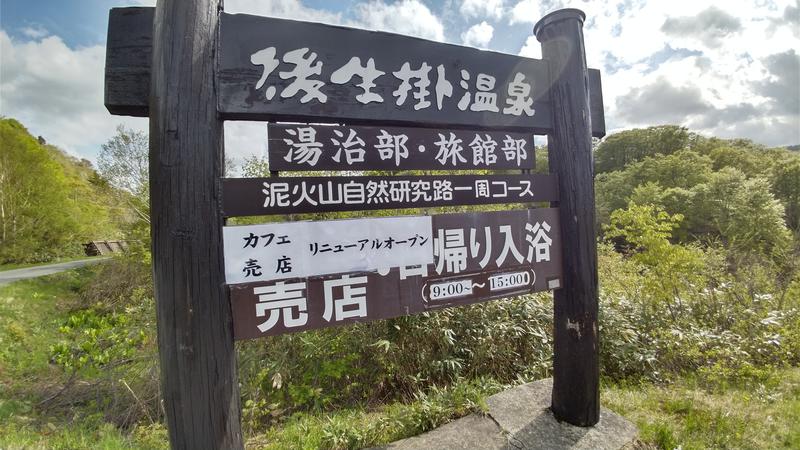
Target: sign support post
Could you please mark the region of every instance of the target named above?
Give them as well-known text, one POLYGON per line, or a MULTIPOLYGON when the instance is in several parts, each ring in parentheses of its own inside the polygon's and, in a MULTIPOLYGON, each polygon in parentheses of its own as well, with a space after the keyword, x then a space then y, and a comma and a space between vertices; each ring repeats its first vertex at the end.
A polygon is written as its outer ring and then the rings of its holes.
POLYGON ((552 410, 557 419, 579 426, 593 426, 599 421, 599 350, 598 327, 598 283, 591 122, 589 82, 582 28, 585 15, 578 9, 563 9, 545 16, 534 26, 534 33, 541 44, 543 58, 549 62, 551 80, 550 93, 553 129, 548 134, 549 167, 558 177, 560 200, 552 206, 559 206, 561 235, 566 237, 563 242, 563 287, 554 291, 554 348, 552 410))
POLYGON ((221 242, 222 222, 220 211, 220 179, 223 173, 223 125, 216 111, 215 59, 221 0, 159 0, 155 10, 149 104, 150 128, 150 182, 152 250, 162 388, 171 445, 175 449, 239 449, 243 447, 240 425, 240 405, 230 306, 224 287, 222 248, 221 242))

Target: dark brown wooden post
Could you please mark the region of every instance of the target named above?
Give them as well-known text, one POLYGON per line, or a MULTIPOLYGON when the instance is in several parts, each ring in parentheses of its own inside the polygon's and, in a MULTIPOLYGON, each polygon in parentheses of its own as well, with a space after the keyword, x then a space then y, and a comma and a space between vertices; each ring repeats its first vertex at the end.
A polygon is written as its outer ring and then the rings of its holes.
POLYGON ((597 248, 596 241, 591 133, 591 117, 589 99, 589 77, 587 69, 582 28, 585 16, 582 11, 575 9, 562 9, 546 15, 534 26, 534 33, 542 45, 542 57, 549 62, 552 84, 550 92, 553 114, 553 131, 548 135, 549 169, 559 177, 561 234, 563 238, 563 287, 554 292, 554 361, 552 409, 556 418, 578 426, 592 426, 599 421, 599 368, 597 248))
POLYGON ((173 449, 242 449, 237 369, 233 341, 230 305, 224 292, 219 181, 223 171, 223 126, 217 115, 214 70, 220 8, 220 0, 159 0, 155 12, 149 107, 150 121, 150 180, 152 252, 158 325, 158 337, 162 383, 170 440, 173 449))

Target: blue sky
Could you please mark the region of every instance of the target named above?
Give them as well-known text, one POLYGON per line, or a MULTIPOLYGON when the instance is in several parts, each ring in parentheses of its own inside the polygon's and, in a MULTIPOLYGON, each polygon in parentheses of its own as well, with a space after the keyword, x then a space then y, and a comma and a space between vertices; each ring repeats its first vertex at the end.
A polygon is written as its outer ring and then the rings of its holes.
MULTIPOLYGON (((383 30, 538 58, 541 51, 531 32, 533 23, 549 11, 564 7, 577 7, 587 12, 585 31, 588 65, 602 70, 607 123, 610 131, 669 123, 687 126, 694 131, 725 137, 745 137, 767 145, 800 144, 800 0, 748 0, 726 1, 689 0, 659 1, 631 0, 342 0, 225 0, 226 10, 383 30)), ((146 119, 109 116, 102 104, 103 71, 108 9, 118 6, 154 4, 154 0, 0 0, 0 114, 20 119, 34 133, 76 155, 94 160, 102 143, 110 138, 119 124, 141 130, 148 128, 146 119)), ((236 159, 264 151, 263 124, 227 123, 226 149, 236 159)))
POLYGON ((68 46, 75 48, 103 44, 105 43, 108 12, 109 8, 116 6, 120 2, 96 0, 39 0, 35 1, 17 0, 1 0, 0 25, 12 38, 23 40, 29 37, 30 33, 37 31, 46 32, 61 37, 68 46))

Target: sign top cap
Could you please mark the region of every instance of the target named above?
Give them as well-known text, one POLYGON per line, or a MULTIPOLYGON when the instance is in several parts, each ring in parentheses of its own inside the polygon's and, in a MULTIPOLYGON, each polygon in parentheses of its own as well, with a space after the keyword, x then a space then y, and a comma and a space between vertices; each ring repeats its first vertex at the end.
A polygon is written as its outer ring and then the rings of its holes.
POLYGON ((561 21, 571 19, 578 19, 582 25, 586 16, 582 10, 575 8, 566 8, 564 9, 560 9, 547 14, 543 17, 534 25, 533 32, 536 37, 541 41, 540 34, 543 30, 543 29, 552 24, 561 21))

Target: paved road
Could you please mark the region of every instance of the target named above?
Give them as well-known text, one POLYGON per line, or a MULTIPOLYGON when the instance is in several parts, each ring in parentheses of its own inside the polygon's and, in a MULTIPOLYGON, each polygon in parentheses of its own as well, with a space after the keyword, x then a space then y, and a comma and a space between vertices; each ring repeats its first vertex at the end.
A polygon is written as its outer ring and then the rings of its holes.
POLYGON ((0 271, 0 286, 19 280, 38 277, 52 274, 84 266, 90 264, 94 264, 109 259, 109 257, 97 257, 61 263, 30 267, 5 271, 0 271))

